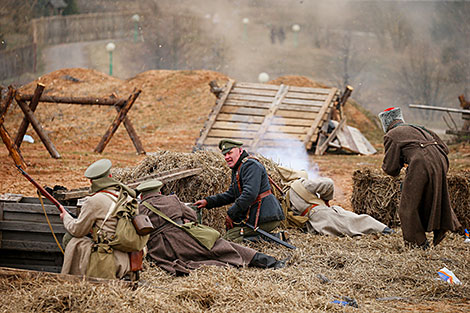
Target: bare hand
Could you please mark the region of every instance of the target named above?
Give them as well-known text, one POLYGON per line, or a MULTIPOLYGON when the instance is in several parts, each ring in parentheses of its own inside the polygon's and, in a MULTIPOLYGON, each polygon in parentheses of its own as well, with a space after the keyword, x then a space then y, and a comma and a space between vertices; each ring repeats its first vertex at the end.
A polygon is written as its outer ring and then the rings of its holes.
POLYGON ((230 230, 230 229, 234 228, 234 223, 232 219, 228 216, 226 216, 225 221, 226 230, 230 230))
POLYGON ((204 208, 206 207, 208 203, 207 200, 203 199, 201 200, 199 200, 194 203, 195 206, 197 206, 197 208, 204 208))

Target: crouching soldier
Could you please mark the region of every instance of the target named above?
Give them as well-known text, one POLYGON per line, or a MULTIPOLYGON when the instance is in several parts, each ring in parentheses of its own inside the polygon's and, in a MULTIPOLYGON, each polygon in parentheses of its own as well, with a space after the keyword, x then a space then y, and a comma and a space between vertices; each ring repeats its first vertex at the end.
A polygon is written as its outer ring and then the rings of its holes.
MULTIPOLYGON (((118 249, 113 245, 119 218, 115 213, 127 199, 135 198, 135 191, 122 184, 111 177, 110 170, 112 165, 110 160, 102 159, 93 163, 86 169, 84 176, 90 179, 92 196, 88 197, 83 204, 78 218, 74 218, 66 212, 61 213, 60 217, 62 218, 67 233, 64 237, 65 254, 61 273, 66 274, 85 275, 93 277, 110 278, 122 278, 131 271, 129 253, 118 249)), ((146 238, 141 241, 138 245, 145 246, 146 238)))
POLYGON ((199 208, 205 208, 209 209, 226 205, 232 204, 227 213, 226 222, 227 233, 224 238, 236 242, 242 242, 244 238, 256 236, 259 234, 247 227, 244 227, 243 223, 248 223, 265 231, 270 232, 280 225, 280 222, 285 219, 284 213, 279 202, 271 191, 271 187, 266 169, 258 160, 249 156, 247 152, 242 148, 243 143, 241 142, 229 139, 224 139, 219 142, 219 148, 224 156, 226 163, 232 169, 231 178, 231 184, 229 188, 226 192, 207 197, 204 199, 196 201, 195 204, 199 208))
POLYGON ((207 230, 199 235, 189 232, 188 227, 196 227, 197 216, 195 211, 180 201, 176 195, 163 195, 159 192, 163 184, 159 181, 153 180, 142 183, 135 189, 141 193, 141 203, 139 207, 139 212, 148 215, 155 229, 151 234, 147 244, 148 252, 147 256, 157 265, 171 274, 180 275, 188 274, 192 270, 204 265, 228 266, 227 265, 238 267, 247 266, 278 269, 285 266, 285 261, 278 260, 271 256, 258 252, 253 249, 222 239, 217 231, 206 226, 199 228, 207 230))

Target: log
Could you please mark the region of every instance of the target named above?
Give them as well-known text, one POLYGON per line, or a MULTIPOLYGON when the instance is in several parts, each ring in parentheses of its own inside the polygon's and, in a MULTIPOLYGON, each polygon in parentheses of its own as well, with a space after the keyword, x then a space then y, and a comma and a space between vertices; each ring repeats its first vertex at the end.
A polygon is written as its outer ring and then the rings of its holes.
POLYGON ((142 90, 134 90, 133 94, 130 95, 126 103, 119 111, 119 113, 114 120, 97 146, 94 151, 100 153, 102 153, 104 149, 109 142, 119 126, 126 116, 126 115, 131 108, 137 98, 140 94, 142 90))
POLYGON ((16 93, 16 90, 10 86, 8 93, 2 106, 0 109, 1 114, 0 115, 0 136, 6 147, 15 164, 20 166, 25 169, 27 168, 26 162, 22 156, 20 151, 11 138, 7 130, 4 126, 4 119, 10 105, 16 93))
MULTIPOLYGON (((33 96, 30 102, 29 108, 30 108, 32 112, 34 112, 38 106, 39 100, 42 94, 45 87, 45 85, 40 83, 38 83, 33 96)), ((19 128, 15 139, 15 143, 18 148, 20 148, 23 138, 26 133, 29 123, 28 119, 25 116, 19 128)))
POLYGON ((315 155, 323 155, 326 151, 329 145, 336 137, 338 131, 342 128, 346 121, 346 118, 343 118, 336 127, 326 139, 323 143, 317 142, 317 146, 316 148, 315 155))
MULTIPOLYGON (((146 153, 143 147, 142 143, 135 130, 130 120, 126 115, 123 122, 123 123, 135 147, 138 154, 144 154, 146 153)), ((119 108, 124 102, 123 103, 115 106, 116 109, 119 113, 119 108)))
MULTIPOLYGON (((39 102, 60 103, 74 104, 89 105, 105 105, 112 106, 125 103, 126 99, 116 98, 111 98, 113 97, 108 98, 88 97, 75 97, 53 96, 41 95, 39 102)), ((19 94, 19 99, 22 101, 31 101, 35 95, 30 94, 19 94)))
POLYGON ((46 148, 52 157, 57 159, 61 158, 61 157, 54 145, 47 135, 44 131, 41 125, 34 115, 34 114, 24 101, 20 100, 19 97, 16 97, 17 102, 20 107, 25 115, 26 117, 32 125, 38 135, 46 148))

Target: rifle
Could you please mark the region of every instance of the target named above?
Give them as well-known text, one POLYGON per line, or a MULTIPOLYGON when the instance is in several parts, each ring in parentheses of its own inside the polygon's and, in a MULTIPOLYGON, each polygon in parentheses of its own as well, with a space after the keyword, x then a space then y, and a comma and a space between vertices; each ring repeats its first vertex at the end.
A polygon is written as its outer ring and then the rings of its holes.
POLYGON ((268 238, 274 241, 279 244, 291 249, 296 249, 296 247, 282 240, 267 232, 263 230, 258 227, 255 228, 254 226, 248 223, 243 223, 243 224, 259 234, 268 238))
POLYGON ((61 213, 66 212, 72 216, 72 217, 77 218, 74 214, 69 211, 42 187, 28 174, 18 165, 16 165, 16 166, 21 173, 34 185, 41 194, 49 200, 58 208, 61 213))

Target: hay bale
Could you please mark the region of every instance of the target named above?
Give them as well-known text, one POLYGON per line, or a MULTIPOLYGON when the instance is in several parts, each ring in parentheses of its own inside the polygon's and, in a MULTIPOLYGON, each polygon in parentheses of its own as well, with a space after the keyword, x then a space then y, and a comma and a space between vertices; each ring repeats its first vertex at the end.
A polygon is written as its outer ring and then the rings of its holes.
MULTIPOLYGON (((399 220, 397 215, 401 194, 400 185, 404 177, 403 171, 398 177, 392 177, 377 169, 371 168, 357 169, 353 174, 353 192, 351 202, 354 212, 360 214, 368 214, 385 224, 394 227, 399 225, 399 220)), ((470 171, 462 171, 458 172, 450 172, 447 176, 450 199, 452 207, 464 229, 465 228, 470 228, 470 212, 468 209, 470 206, 470 171)))
MULTIPOLYGON (((125 183, 130 182, 145 176, 169 170, 180 169, 202 168, 201 174, 177 180, 164 185, 162 189, 162 194, 169 194, 173 193, 177 195, 182 202, 192 203, 207 196, 225 192, 228 188, 231 181, 231 170, 226 164, 223 155, 217 152, 209 151, 198 151, 190 153, 163 151, 158 151, 153 153, 149 153, 147 157, 136 166, 129 168, 114 168, 112 171, 113 177, 125 183)), ((212 227, 223 233, 225 229, 224 223, 226 214, 228 207, 223 207, 210 210, 204 209, 202 213, 203 219, 203 223, 212 227)), ((268 173, 277 184, 280 185, 281 180, 276 168, 279 166, 275 162, 260 155, 255 156, 266 168, 268 173)), ((276 194, 279 198, 280 194, 276 194)))

